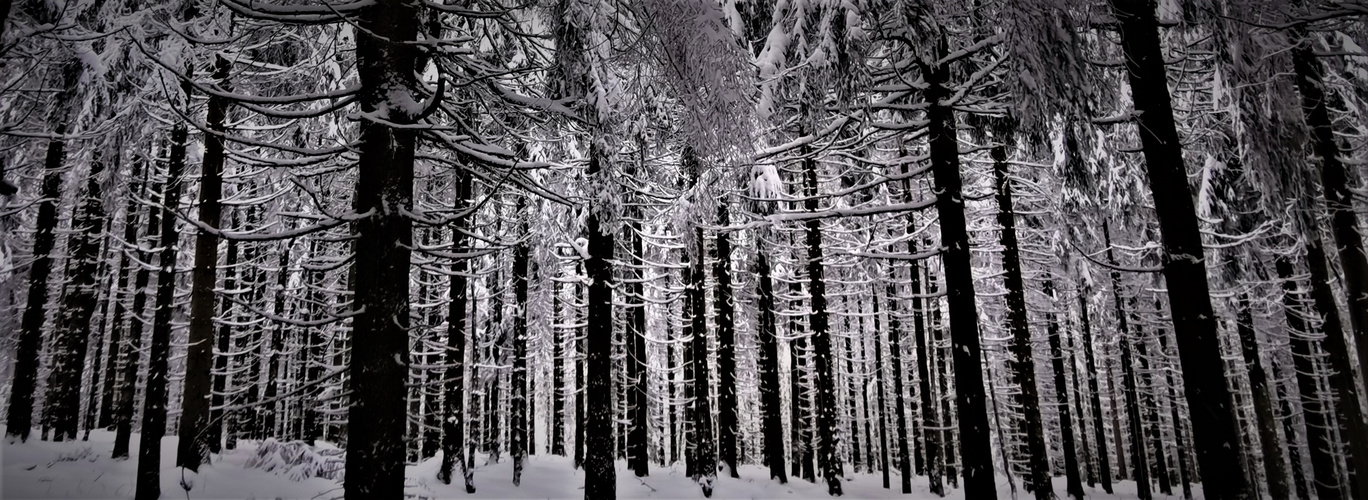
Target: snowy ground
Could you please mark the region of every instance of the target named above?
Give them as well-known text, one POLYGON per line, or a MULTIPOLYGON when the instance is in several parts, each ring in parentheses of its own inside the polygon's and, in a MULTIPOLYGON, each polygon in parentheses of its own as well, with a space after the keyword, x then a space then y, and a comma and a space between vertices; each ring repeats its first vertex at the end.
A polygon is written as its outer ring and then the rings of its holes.
MULTIPOLYGON (((136 464, 134 460, 116 461, 109 458, 114 434, 94 431, 89 442, 50 443, 31 439, 28 443, 0 445, 3 473, 0 477, 0 499, 72 498, 93 499, 133 498, 136 464)), ((339 481, 315 477, 296 481, 298 470, 268 471, 246 465, 256 453, 257 443, 247 442, 242 448, 220 455, 196 476, 172 466, 162 468, 163 499, 323 499, 340 498, 343 492, 339 481)), ((539 455, 528 458, 520 488, 511 485, 512 465, 507 458, 498 463, 487 463, 484 457, 478 459, 475 474, 477 493, 468 496, 461 484, 443 485, 435 479, 439 458, 407 468, 407 493, 414 498, 508 499, 583 498, 583 476, 567 458, 539 455)), ((767 470, 757 466, 742 466, 739 480, 719 476, 713 499, 801 498, 829 498, 825 486, 798 480, 785 485, 768 480, 767 470)), ((703 498, 699 488, 678 468, 653 468, 649 477, 638 479, 620 461, 618 465, 618 497, 623 498, 703 498)), ((913 495, 899 495, 896 475, 892 479, 894 491, 882 489, 880 474, 852 474, 845 484, 846 498, 885 498, 932 499, 922 478, 914 478, 913 495)), ((1099 489, 1087 489, 1088 498, 1135 498, 1133 482, 1117 485, 1117 495, 1106 495, 1099 489)), ((168 437, 162 443, 163 463, 174 463, 176 438, 168 437)), ((1012 498, 1005 478, 999 478, 1000 499, 1012 498)), ((1064 478, 1055 478, 1056 491, 1062 498, 1064 478)), ((962 492, 952 490, 946 498, 963 499, 962 492)), ((132 456, 136 457, 138 436, 134 435, 132 456)), ((1156 499, 1172 498, 1156 494, 1156 499)))

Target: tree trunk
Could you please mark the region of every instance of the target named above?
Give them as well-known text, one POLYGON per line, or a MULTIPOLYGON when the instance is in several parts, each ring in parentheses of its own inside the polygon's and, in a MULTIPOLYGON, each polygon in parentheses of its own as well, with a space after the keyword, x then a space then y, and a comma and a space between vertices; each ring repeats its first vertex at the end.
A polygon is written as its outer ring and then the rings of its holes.
MULTIPOLYGON (((134 415, 141 351, 142 338, 145 330, 144 312, 146 304, 148 283, 150 279, 150 269, 140 264, 136 264, 138 269, 134 281, 134 295, 132 305, 129 337, 122 350, 122 380, 118 396, 118 410, 115 421, 116 433, 112 455, 114 459, 125 459, 129 457, 132 425, 134 415)), ((144 238, 147 248, 154 247, 155 235, 161 228, 159 209, 149 205, 148 209, 148 225, 144 238)), ((162 187, 155 183, 155 168, 149 168, 147 185, 149 194, 160 196, 162 187)), ((153 254, 150 250, 144 250, 141 242, 137 251, 137 261, 151 263, 153 254)))
POLYGON ((1179 139, 1173 117, 1153 0, 1111 0, 1113 10, 1121 25, 1121 37, 1150 183, 1163 241, 1163 267, 1170 298, 1169 302, 1177 339, 1186 396, 1190 407, 1199 467, 1202 471, 1206 495, 1211 500, 1244 498, 1247 490, 1239 459, 1243 453, 1222 361, 1216 323, 1210 300, 1203 246, 1179 139))
MULTIPOLYGON (((1368 361, 1368 287, 1368 256, 1366 256, 1349 180, 1349 172, 1342 160, 1329 113, 1323 67, 1314 52, 1313 41, 1301 27, 1293 30, 1294 45, 1292 56, 1302 108, 1315 154, 1320 157, 1320 179, 1343 273, 1344 294, 1347 298, 1349 322, 1356 347, 1359 366, 1368 361)), ((1368 492, 1368 447, 1368 424, 1357 418, 1350 422, 1344 436, 1349 442, 1350 458, 1346 458, 1351 474, 1350 485, 1355 499, 1368 492)), ((1345 399, 1342 393, 1338 407, 1353 406, 1347 411, 1362 415, 1357 398, 1345 399)), ((1323 315, 1330 313, 1318 304, 1323 315)), ((1332 330, 1337 336, 1341 330, 1332 330)))
POLYGON ((52 252, 55 242, 54 230, 58 227, 57 206, 61 199, 62 174, 64 169, 66 124, 60 124, 53 130, 57 137, 49 142, 44 163, 44 172, 33 243, 33 260, 28 277, 27 303, 22 317, 10 392, 6 432, 7 437, 26 441, 31 431, 34 399, 48 298, 48 281, 52 268, 52 252))
POLYGON ((1242 353, 1249 378, 1263 458, 1264 471, 1267 478, 1270 495, 1276 498, 1291 498, 1291 491, 1287 482, 1285 466, 1285 458, 1278 434, 1278 424, 1272 404, 1273 398, 1261 360, 1253 323, 1248 294, 1243 292, 1238 298, 1238 331, 1242 353))
MULTIPOLYGON (((511 409, 510 444, 510 454, 513 460, 513 485, 520 485, 524 461, 527 454, 528 414, 527 348, 528 281, 529 271, 529 246, 525 240, 513 248, 513 282, 515 306, 513 321, 513 366, 511 376, 511 384, 510 405, 511 409)), ((517 214, 524 214, 526 207, 526 196, 519 197, 517 214)), ((524 216, 520 233, 525 237, 529 236, 528 223, 524 216)))
MULTIPOLYGON (((1174 424, 1175 456, 1185 499, 1191 500, 1192 496, 1191 481, 1192 476, 1189 470, 1189 464, 1182 429, 1182 421, 1179 412, 1179 401, 1176 395, 1174 378, 1171 370, 1165 369, 1167 396, 1171 403, 1171 418, 1174 424)), ((1167 332, 1161 330, 1157 336, 1159 341, 1161 354, 1166 360, 1168 357, 1167 332)), ((1163 365, 1167 366, 1169 362, 1165 361, 1163 365)))
POLYGON ((564 359, 565 354, 564 343, 565 339, 560 332, 566 328, 567 321, 563 318, 563 302, 562 297, 563 287, 559 274, 561 268, 558 263, 557 272, 553 275, 551 340, 553 345, 552 390, 552 421, 550 441, 550 451, 552 455, 565 456, 564 436, 565 432, 565 397, 567 388, 564 375, 564 359))
MULTIPOLYGON (((887 370, 883 360, 884 334, 880 324, 880 300, 877 288, 870 290, 873 310, 872 315, 875 338, 874 353, 875 351, 874 369, 876 373, 876 393, 878 409, 879 427, 880 458, 882 477, 882 485, 884 489, 890 489, 890 472, 891 468, 889 451, 888 434, 889 419, 887 415, 887 401, 885 380, 889 371, 893 372, 893 376, 898 377, 898 369, 887 370)), ((906 443, 904 430, 903 436, 906 443)), ((890 310, 890 322, 892 316, 890 310)))
MULTIPOLYGON (((1123 375, 1122 383, 1131 455, 1132 478, 1136 483, 1138 497, 1142 500, 1151 500, 1152 496, 1144 439, 1144 428, 1140 412, 1140 404, 1128 320, 1128 313, 1122 305, 1120 275, 1116 270, 1110 273, 1113 291, 1115 317, 1118 325, 1117 342, 1123 375)), ((1112 250, 1108 224, 1104 221, 1103 230, 1108 262, 1114 266, 1116 262, 1112 250)), ((1134 299, 1132 298, 1132 308, 1134 308, 1134 299)), ((1118 440, 1118 449, 1121 447, 1118 440)))
MULTIPOLYGON (((920 402, 925 461, 925 468, 928 479, 929 490, 938 496, 945 496, 940 465, 941 443, 934 428, 942 426, 942 420, 937 417, 938 406, 933 398, 931 356, 926 340, 925 324, 923 320, 925 304, 931 302, 922 298, 921 267, 919 263, 913 262, 909 268, 913 297, 912 301, 914 346, 917 356, 918 393, 920 397, 920 402)), ((904 494, 910 493, 910 473, 904 464, 902 472, 904 477, 902 490, 904 494)), ((908 239, 908 254, 916 254, 915 240, 908 239)), ((900 380, 895 384, 898 391, 897 403, 901 406, 902 399, 901 388, 902 384, 900 380)), ((900 443, 903 461, 907 460, 906 449, 907 443, 900 443)), ((900 361, 894 357, 895 367, 902 372, 900 361)), ((905 430, 900 428, 900 435, 905 436, 905 430)), ((903 420, 901 407, 899 420, 903 420)))
MULTIPOLYGON (((217 345, 219 353, 214 359, 213 394, 211 400, 211 408, 208 443, 210 453, 219 453, 226 424, 224 410, 225 400, 224 396, 231 382, 236 387, 236 381, 229 381, 230 372, 236 368, 233 358, 241 354, 229 355, 233 328, 231 318, 232 307, 230 302, 225 300, 220 305, 220 317, 228 320, 219 326, 217 345)), ((231 291, 237 288, 237 273, 238 245, 235 240, 228 240, 226 248, 224 290, 231 291)), ((236 449, 236 442, 230 429, 227 449, 236 449)), ((235 222, 236 218, 230 219, 235 222)))
MULTIPOLYGON (((770 471, 770 479, 776 479, 782 484, 787 483, 788 479, 785 469, 784 440, 778 362, 778 346, 773 285, 768 257, 762 248, 756 250, 756 266, 759 322, 757 335, 760 345, 759 369, 760 373, 760 394, 762 409, 762 423, 765 461, 770 471)), ((887 477, 885 472, 885 488, 887 477)))
POLYGON ((1089 289, 1085 287, 1083 292, 1079 294, 1080 313, 1083 338, 1081 340, 1084 349, 1088 387, 1091 397, 1091 405, 1094 421, 1094 439, 1097 449, 1096 455, 1099 462, 1098 469, 1104 491, 1109 494, 1113 493, 1111 481, 1111 469, 1104 427, 1104 421, 1105 417, 1102 411, 1098 378, 1098 372, 1095 361, 1088 304, 1086 297, 1091 293, 1089 289))
POLYGON ((1016 402, 1023 414, 1030 473, 1028 488, 1039 500, 1049 500, 1054 494, 1051 481, 1037 386, 1032 341, 1026 309, 1024 284, 1017 240, 1011 185, 1008 175, 1006 147, 998 144, 992 150, 997 191, 996 196, 998 207, 997 221, 1000 227, 1000 239, 1003 249, 1004 283, 1007 289, 1007 318, 1012 337, 1011 350, 1014 356, 1012 375, 1015 383, 1020 389, 1016 402))
POLYGON ((186 149, 187 129, 182 123, 172 129, 167 176, 161 207, 159 245, 160 250, 158 278, 152 332, 148 354, 147 379, 145 389, 135 498, 139 500, 156 500, 160 495, 161 440, 165 433, 168 383, 168 361, 170 350, 171 322, 174 310, 175 279, 178 239, 176 212, 179 208, 186 149))
MULTIPOLYGON (((112 293, 114 297, 114 312, 111 322, 112 328, 105 370, 108 381, 103 389, 99 427, 108 429, 113 427, 118 417, 120 404, 119 391, 125 382, 124 373, 121 369, 125 357, 124 318, 127 313, 125 301, 120 299, 119 294, 127 293, 130 263, 133 250, 122 248, 120 252, 115 289, 112 293)), ((129 198, 123 218, 124 233, 123 237, 124 245, 137 245, 138 239, 139 211, 141 207, 137 201, 145 196, 143 165, 145 160, 134 161, 129 178, 129 198)))
POLYGON ((627 436, 628 454, 634 473, 637 477, 649 476, 648 429, 648 408, 649 394, 647 388, 648 361, 646 347, 646 314, 647 302, 644 293, 645 268, 640 220, 638 216, 629 221, 627 230, 632 249, 632 281, 627 285, 635 305, 629 312, 628 345, 631 351, 627 357, 627 377, 631 385, 628 389, 631 426, 627 436))
MULTIPOLYGON (((613 461, 613 410, 611 397, 613 370, 611 358, 613 331, 613 307, 612 272, 609 261, 613 258, 614 248, 613 235, 602 227, 598 214, 592 211, 586 221, 588 244, 588 257, 585 266, 589 281, 587 330, 587 369, 585 435, 585 496, 586 500, 611 499, 616 497, 616 482, 613 461)), ((607 181, 606 175, 600 172, 600 155, 596 146, 591 148, 587 176, 607 181)))
MULTIPOLYGON (((212 374, 214 337, 215 289, 217 282, 218 236, 204 230, 197 230, 196 234, 190 303, 190 317, 188 336, 176 465, 197 472, 200 465, 208 461, 210 411, 212 392, 212 374)), ((222 176, 225 157, 223 137, 207 132, 204 137, 204 153, 201 167, 198 215, 199 221, 208 228, 218 229, 221 221, 222 176)), ((219 133, 223 132, 228 98, 210 94, 206 122, 210 130, 219 133)), ((226 91, 230 63, 221 56, 216 56, 216 68, 213 76, 226 91)))
MULTIPOLYGON (((951 94, 945 86, 950 72, 944 65, 938 65, 924 74, 928 87, 924 94, 928 109, 930 152, 941 234, 942 259, 945 267, 951 338, 950 352, 953 359, 956 402, 965 497, 986 500, 995 500, 997 496, 990 446, 979 334, 978 316, 975 301, 974 283, 956 135, 957 127, 953 109, 939 104, 951 94)), ((937 52, 946 53, 946 42, 942 33, 937 52)))
MULTIPOLYGON (((357 212, 371 214, 355 223, 357 231, 353 306, 362 313, 353 316, 349 376, 352 394, 349 412, 344 497, 348 500, 402 496, 404 477, 405 382, 409 363, 409 282, 412 239, 411 221, 403 214, 412 209, 414 151, 417 130, 362 121, 355 204, 357 212)), ((396 0, 380 0, 359 18, 360 33, 356 41, 357 68, 361 79, 361 110, 371 114, 382 108, 389 109, 389 121, 411 123, 414 117, 397 114, 389 101, 395 88, 413 88, 417 48, 407 43, 416 39, 418 13, 415 6, 396 0)))
MULTIPOLYGON (((1158 412, 1159 405, 1153 383, 1147 345, 1148 341, 1141 323, 1137 322, 1136 328, 1138 340, 1136 344, 1137 350, 1136 354, 1139 362, 1139 379, 1138 390, 1144 388, 1140 393, 1143 408, 1148 409, 1148 417, 1150 425, 1150 440, 1153 444, 1154 450, 1153 470, 1151 476, 1157 478, 1160 493, 1166 495, 1172 495, 1163 436, 1160 428, 1161 422, 1158 412)), ((1156 296, 1155 305, 1156 315, 1162 314, 1161 304, 1156 296)), ((1132 298, 1132 309, 1138 312, 1139 308, 1135 306, 1134 298, 1132 298)), ((1162 335, 1164 331, 1160 330, 1157 334, 1162 335)))
POLYGON ((104 213, 100 182, 104 165, 97 153, 90 166, 84 195, 76 208, 67 250, 71 255, 68 291, 63 297, 52 355, 52 381, 57 382, 49 386, 48 393, 53 412, 54 440, 76 440, 80 416, 80 391, 87 356, 88 340, 92 336, 91 323, 97 303, 97 274, 100 257, 100 243, 104 226, 104 213))
MULTIPOLYGON (((711 377, 708 364, 706 309, 705 298, 704 233, 701 228, 694 228, 694 245, 693 274, 688 292, 691 296, 692 324, 691 354, 693 373, 691 434, 693 441, 694 469, 691 476, 699 485, 705 497, 711 496, 717 470, 717 455, 713 432, 713 414, 709 391, 711 377)), ((687 161, 697 167, 691 152, 687 161)))
MULTIPOLYGON (((810 219, 805 222, 806 229, 807 263, 811 309, 809 325, 814 353, 817 391, 816 405, 819 467, 827 484, 828 493, 833 496, 841 496, 843 476, 841 463, 837 454, 840 448, 837 416, 838 406, 833 369, 833 363, 825 287, 822 236, 819 219, 810 219)), ((815 159, 808 157, 803 160, 805 209, 814 213, 818 208, 818 173, 815 159)))
MULTIPOLYGON (((718 400, 719 420, 718 425, 719 457, 728 469, 728 474, 734 478, 739 477, 737 470, 737 427, 738 423, 735 366, 735 343, 734 310, 731 274, 731 245, 726 229, 716 232, 714 272, 716 283, 714 308, 717 315, 715 324, 717 331, 718 400)), ((730 224, 726 197, 718 201, 718 226, 725 227, 730 224)))
MULTIPOLYGON (((1073 420, 1070 410, 1070 401, 1064 355, 1056 315, 1052 312, 1047 314, 1048 341, 1051 352, 1055 386, 1061 429, 1062 445, 1065 457, 1066 491, 1068 495, 1078 500, 1082 500, 1084 496, 1074 441, 1073 420)), ((1053 279, 1047 279, 1043 286, 1044 293, 1053 302, 1056 300, 1053 279)))

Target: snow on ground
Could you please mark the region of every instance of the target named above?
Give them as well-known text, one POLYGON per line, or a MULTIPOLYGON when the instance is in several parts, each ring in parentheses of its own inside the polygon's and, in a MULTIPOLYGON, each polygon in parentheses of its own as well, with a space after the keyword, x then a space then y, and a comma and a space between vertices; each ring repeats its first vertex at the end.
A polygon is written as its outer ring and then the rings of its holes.
MULTIPOLYGON (((28 443, 0 444, 3 474, 0 478, 0 499, 50 499, 54 498, 109 499, 133 498, 137 459, 116 461, 109 458, 114 436, 112 432, 94 431, 89 442, 44 442, 32 437, 28 443)), ((196 476, 169 465, 162 468, 162 497, 169 499, 323 499, 342 498, 341 482, 314 477, 295 482, 289 470, 268 471, 247 466, 259 443, 242 441, 243 447, 217 456, 196 476)), ((475 470, 476 494, 467 495, 458 477, 450 486, 435 479, 440 457, 407 468, 407 493, 410 498, 437 499, 512 499, 583 498, 583 475, 568 458, 545 455, 530 456, 524 468, 521 487, 511 485, 512 464, 505 454, 501 461, 491 464, 485 456, 477 457, 475 470)), ((713 499, 804 498, 828 498, 825 485, 796 480, 784 485, 768 479, 768 469, 746 464, 740 468, 741 479, 718 477, 713 499)), ((703 498, 699 487, 682 472, 682 467, 652 468, 650 477, 638 478, 619 460, 617 470, 618 498, 653 498, 658 499, 703 498)), ((882 489, 880 474, 851 474, 845 483, 845 498, 900 498, 912 500, 933 499, 923 478, 914 478, 912 495, 899 495, 897 475, 892 476, 892 490, 882 489)), ((1099 489, 1087 489, 1088 498, 1134 499, 1134 483, 1124 482, 1116 486, 1116 495, 1106 495, 1099 489)), ((162 443, 163 464, 174 464, 176 437, 165 438, 162 443)), ((999 477, 999 499, 1012 499, 1006 479, 999 477)), ((1055 478, 1056 493, 1063 498, 1064 478, 1055 478)), ((948 499, 964 499, 961 491, 951 490, 948 499)), ((132 456, 136 458, 138 436, 134 434, 132 456)), ((1201 498, 1200 487, 1195 487, 1195 498, 1201 498)), ((1175 498, 1156 494, 1159 500, 1175 498)), ((1030 497, 1018 491, 1018 498, 1030 497)))

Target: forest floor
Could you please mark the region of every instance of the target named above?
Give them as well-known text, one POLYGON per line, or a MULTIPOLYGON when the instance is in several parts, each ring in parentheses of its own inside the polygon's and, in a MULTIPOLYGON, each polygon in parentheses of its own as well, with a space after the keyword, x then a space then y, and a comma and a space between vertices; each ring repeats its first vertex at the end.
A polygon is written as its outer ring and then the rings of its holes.
MULTIPOLYGON (((175 467, 176 437, 166 437, 162 443, 162 497, 169 499, 341 499, 342 489, 339 480, 305 476, 329 475, 329 470, 340 468, 340 450, 323 442, 302 459, 298 453, 259 454, 261 443, 245 440, 238 449, 219 454, 196 475, 175 467)), ((58 443, 38 441, 35 435, 28 443, 0 444, 3 474, 0 478, 0 499, 74 498, 87 499, 133 498, 137 460, 114 460, 109 457, 114 437, 110 431, 91 432, 90 440, 58 443)), ((521 486, 512 486, 512 461, 505 455, 501 461, 490 464, 486 455, 477 458, 474 474, 477 491, 469 496, 458 479, 448 486, 435 479, 440 457, 407 467, 406 491, 410 498, 429 499, 447 498, 506 499, 583 498, 583 475, 568 458, 546 455, 531 456, 525 464, 521 486)), ((741 478, 718 477, 713 499, 804 498, 828 498, 825 485, 798 480, 783 485, 768 479, 767 469, 752 464, 740 467, 741 478)), ((619 498, 703 498, 699 488, 679 467, 653 468, 649 477, 636 478, 621 460, 616 468, 619 498)), ((883 489, 880 474, 859 473, 847 475, 845 498, 878 498, 933 499, 923 478, 914 478, 912 495, 897 494, 898 480, 894 474, 892 490, 883 489)), ((1088 498, 1134 499, 1134 482, 1119 483, 1113 496, 1096 489, 1086 488, 1088 498)), ((999 477, 1000 500, 1013 498, 1005 477, 999 477)), ((1064 478, 1055 478, 1056 493, 1063 498, 1064 478)), ((962 491, 952 489, 946 499, 963 499, 962 491)), ((136 458, 138 437, 134 434, 132 456, 136 458)), ((1200 487, 1195 487, 1195 498, 1201 498, 1200 487)), ((1179 498, 1156 495, 1156 500, 1179 498)), ((1019 490, 1018 498, 1030 497, 1019 490)))

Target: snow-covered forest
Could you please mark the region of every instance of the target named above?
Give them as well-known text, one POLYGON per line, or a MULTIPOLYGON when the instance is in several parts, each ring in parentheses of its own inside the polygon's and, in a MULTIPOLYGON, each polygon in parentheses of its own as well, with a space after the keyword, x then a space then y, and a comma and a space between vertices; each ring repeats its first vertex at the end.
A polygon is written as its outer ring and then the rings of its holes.
POLYGON ((4 414, 2 497, 111 498, 748 498, 838 496, 903 498, 1368 499, 1368 428, 1362 384, 1368 357, 1368 263, 1362 229, 1368 210, 1368 0, 0 0, 0 408, 4 414))

